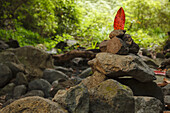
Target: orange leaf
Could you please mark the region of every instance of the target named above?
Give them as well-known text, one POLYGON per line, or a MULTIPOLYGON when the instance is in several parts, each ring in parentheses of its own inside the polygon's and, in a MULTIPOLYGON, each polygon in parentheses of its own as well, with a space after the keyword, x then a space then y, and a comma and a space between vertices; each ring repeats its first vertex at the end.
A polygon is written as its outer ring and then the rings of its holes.
POLYGON ((118 29, 124 30, 125 20, 125 14, 123 8, 121 7, 118 11, 115 17, 114 22, 114 30, 120 30, 118 29))

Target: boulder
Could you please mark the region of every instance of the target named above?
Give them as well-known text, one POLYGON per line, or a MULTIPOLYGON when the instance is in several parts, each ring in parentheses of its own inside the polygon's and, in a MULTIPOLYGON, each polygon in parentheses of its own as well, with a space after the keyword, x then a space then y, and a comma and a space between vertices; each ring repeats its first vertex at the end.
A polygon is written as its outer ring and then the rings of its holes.
POLYGON ((153 97, 150 97, 138 96, 133 97, 135 98, 135 113, 162 113, 163 111, 163 105, 160 100, 157 99, 153 97))
POLYGON ((19 85, 14 88, 13 97, 16 98, 20 97, 26 93, 27 89, 25 85, 19 85))
POLYGON ((124 55, 128 54, 129 50, 129 49, 126 45, 124 41, 123 43, 123 40, 119 38, 115 37, 113 38, 107 42, 107 48, 106 52, 115 54, 119 54, 124 55))
POLYGON ((111 39, 115 37, 115 36, 121 38, 123 37, 126 31, 127 30, 113 30, 109 35, 110 40, 111 39))
POLYGON ((114 78, 125 76, 130 76, 136 79, 141 82, 149 82, 154 80, 157 78, 154 76, 154 72, 145 64, 141 58, 135 55, 131 54, 124 56, 126 55, 119 55, 110 53, 106 53, 104 52, 102 53, 98 53, 94 59, 89 61, 88 64, 92 67, 93 71, 98 71, 105 75, 109 77, 114 78))
POLYGON ((9 105, 5 107, 0 110, 0 113, 22 113, 20 112, 25 113, 68 113, 67 110, 63 109, 59 104, 51 101, 47 99, 41 98, 43 97, 34 96, 32 97, 26 97, 15 101, 9 105))
POLYGON ((43 78, 49 82, 51 83, 56 80, 63 79, 68 79, 68 76, 62 72, 60 71, 58 71, 54 69, 48 69, 44 70, 43 74, 43 78))
POLYGON ((0 88, 4 87, 5 85, 9 83, 9 82, 13 77, 12 72, 9 67, 1 63, 0 64, 0 88))
POLYGON ((68 110, 69 112, 70 113, 89 113, 89 96, 87 88, 82 84, 69 88, 68 90, 59 90, 55 96, 54 95, 53 101, 57 102, 58 103, 68 110))
POLYGON ((163 104, 164 102, 164 96, 161 88, 154 82, 149 82, 143 83, 136 80, 132 78, 120 78, 122 79, 117 79, 117 81, 129 87, 133 92, 134 96, 145 96, 154 97, 161 101, 163 104))
POLYGON ((52 86, 51 85, 47 80, 41 79, 36 79, 32 81, 28 84, 29 91, 30 90, 42 90, 44 92, 45 96, 45 97, 49 97, 50 95, 50 91, 52 86))
POLYGON ((31 46, 25 46, 23 47, 22 47, 14 49, 10 49, 9 51, 14 53, 20 62, 25 66, 27 71, 28 71, 31 79, 31 77, 36 78, 41 78, 43 75, 43 70, 47 68, 52 68, 54 67, 53 62, 52 56, 41 50, 31 46))
POLYGON ((133 96, 133 93, 130 88, 124 85, 123 85, 116 81, 111 79, 109 79, 107 80, 102 82, 93 88, 89 90, 90 98, 90 113, 134 113, 135 104, 133 96))

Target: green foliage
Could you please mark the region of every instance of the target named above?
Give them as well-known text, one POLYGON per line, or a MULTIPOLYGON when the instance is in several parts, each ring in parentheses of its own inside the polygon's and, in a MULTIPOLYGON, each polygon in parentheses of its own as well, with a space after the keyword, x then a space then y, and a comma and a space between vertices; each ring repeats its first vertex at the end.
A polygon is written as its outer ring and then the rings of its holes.
POLYGON ((0 0, 0 37, 6 37, 6 40, 10 38, 19 40, 21 46, 28 45, 35 45, 41 43, 49 49, 53 48, 57 43, 61 41, 65 41, 69 39, 78 40, 81 46, 88 48, 96 48, 97 43, 107 39, 109 34, 113 29, 114 18, 119 8, 123 7, 125 11, 126 17, 125 29, 140 46, 141 47, 151 48, 155 48, 162 45, 162 44, 167 38, 166 34, 170 29, 169 25, 170 9, 168 0, 104 0, 42 0, 0 0))
POLYGON ((170 31, 169 23, 170 23, 169 17, 170 15, 168 12, 170 11, 169 6, 168 8, 169 3, 168 1, 152 0, 134 0, 136 1, 130 0, 128 0, 124 2, 126 17, 126 21, 125 28, 128 32, 128 33, 132 35, 133 39, 140 45, 140 47, 150 48, 154 48, 155 49, 160 46, 162 46, 164 41, 166 40, 167 36, 164 35, 169 31, 170 31))
POLYGON ((28 45, 35 45, 39 43, 43 43, 43 38, 37 33, 35 33, 31 31, 27 30, 22 27, 19 27, 15 30, 17 31, 10 30, 6 30, 0 29, 0 37, 2 37, 2 39, 6 40, 6 41, 10 39, 14 39, 19 41, 17 42, 19 42, 21 46, 28 45))

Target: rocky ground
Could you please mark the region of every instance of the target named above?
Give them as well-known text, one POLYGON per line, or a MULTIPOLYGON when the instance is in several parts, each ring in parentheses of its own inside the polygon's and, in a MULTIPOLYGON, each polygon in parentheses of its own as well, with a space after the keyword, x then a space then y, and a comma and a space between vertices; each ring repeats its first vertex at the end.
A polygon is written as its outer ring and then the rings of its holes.
POLYGON ((55 60, 51 55, 44 51, 31 46, 19 47, 18 48, 17 43, 14 47, 10 47, 2 41, 0 45, 1 50, 0 55, 0 113, 18 113, 22 112, 29 113, 159 113, 169 110, 170 100, 170 90, 169 77, 170 77, 168 68, 170 60, 165 58, 160 55, 154 59, 146 53, 145 55, 146 50, 139 50, 143 53, 137 53, 138 49, 132 40, 125 40, 128 44, 132 44, 134 46, 125 46, 119 38, 113 38, 114 33, 113 33, 108 43, 109 47, 107 47, 107 42, 102 45, 103 52, 99 52, 93 59, 77 57, 58 65, 55 60), (154 72, 159 66, 162 70, 167 68, 166 75, 155 75, 154 72), (119 45, 114 45, 117 49, 113 51, 110 47, 114 41, 119 42, 119 45), (129 51, 124 52, 125 48, 129 51))

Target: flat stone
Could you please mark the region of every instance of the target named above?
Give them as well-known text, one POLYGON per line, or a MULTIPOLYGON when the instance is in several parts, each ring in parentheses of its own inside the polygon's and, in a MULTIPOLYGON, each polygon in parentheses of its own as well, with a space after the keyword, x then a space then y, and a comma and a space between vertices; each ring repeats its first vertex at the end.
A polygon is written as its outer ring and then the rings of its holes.
POLYGON ((115 36, 121 38, 123 37, 126 31, 127 30, 113 30, 109 35, 110 40, 111 39, 115 37, 115 36))
POLYGON ((68 76, 62 72, 60 71, 58 71, 54 69, 48 69, 44 70, 43 74, 43 78, 49 82, 51 83, 56 80, 63 79, 68 79, 68 76))
POLYGON ((44 94, 42 90, 32 90, 28 92, 24 95, 24 97, 33 96, 37 96, 44 97, 44 94))
POLYGON ((104 52, 102 53, 98 53, 94 59, 89 61, 88 63, 92 68, 93 71, 98 71, 103 74, 109 77, 114 78, 125 76, 130 76, 136 79, 141 82, 149 82, 154 80, 157 78, 154 75, 154 73, 143 61, 140 57, 133 54, 125 55, 119 55, 110 53, 106 53, 104 52))

